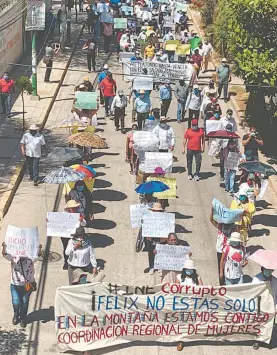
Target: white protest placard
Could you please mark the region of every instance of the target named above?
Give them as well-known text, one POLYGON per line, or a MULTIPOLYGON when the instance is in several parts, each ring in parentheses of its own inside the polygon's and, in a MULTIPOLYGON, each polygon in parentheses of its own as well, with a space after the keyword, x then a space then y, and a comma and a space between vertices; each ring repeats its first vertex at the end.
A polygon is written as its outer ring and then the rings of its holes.
POLYGON ((147 119, 145 122, 143 129, 143 131, 147 131, 152 132, 156 127, 159 123, 159 121, 155 119, 156 120, 151 120, 147 119))
POLYGON ((32 228, 21 228, 10 225, 8 225, 5 238, 5 242, 7 246, 7 253, 13 256, 35 258, 38 256, 38 249, 39 243, 38 236, 39 238, 38 231, 38 227, 32 228))
POLYGON ((260 199, 262 199, 267 189, 268 185, 269 184, 268 179, 264 179, 266 180, 262 180, 260 191, 258 197, 260 199))
POLYGON ((114 23, 114 19, 112 13, 108 12, 102 12, 100 18, 100 22, 105 23, 114 23))
POLYGON ((173 20, 169 20, 167 18, 164 22, 164 26, 162 27, 174 29, 175 28, 175 24, 174 24, 173 20))
POLYGON ((134 146, 134 150, 139 151, 158 151, 159 149, 159 139, 152 132, 148 131, 135 131, 133 135, 134 146))
POLYGON ((133 90, 139 90, 141 89, 148 90, 152 91, 153 89, 153 78, 146 77, 142 76, 134 78, 133 83, 133 90))
POLYGON ((160 342, 169 343, 198 341, 231 342, 261 341, 268 344, 271 340, 275 313, 274 299, 269 283, 250 284, 252 283, 224 286, 204 286, 171 284, 167 283, 156 285, 122 285, 111 282, 97 282, 73 286, 61 286, 56 289, 55 302, 55 325, 57 346, 61 352, 83 352, 137 341, 144 342, 160 342))
POLYGON ((144 61, 133 61, 124 63, 123 67, 124 75, 129 76, 135 77, 137 76, 146 75, 154 79, 154 81, 161 81, 161 79, 171 79, 173 80, 178 79, 182 76, 186 82, 190 80, 194 71, 194 69, 192 65, 188 63, 184 64, 185 63, 156 63, 143 60, 144 61))
POLYGON ((241 154, 236 152, 229 152, 228 156, 225 160, 224 163, 225 169, 238 170, 238 166, 240 162, 241 156, 241 154))
POLYGON ((172 172, 173 156, 172 152, 165 153, 161 152, 146 152, 145 155, 145 172, 148 173, 154 173, 155 169, 155 168, 160 167, 167 173, 168 173, 172 172))
POLYGON ((143 216, 142 223, 142 236, 144 237, 159 238, 167 238, 169 233, 174 233, 175 231, 175 214, 173 213, 157 212, 149 212, 149 213, 143 216))
POLYGON ((130 219, 132 228, 140 228, 141 226, 141 221, 144 215, 148 213, 149 211, 149 207, 148 205, 140 204, 133 204, 135 205, 130 205, 130 219))
POLYGON ((165 245, 161 244, 157 244, 156 246, 156 250, 157 252, 155 256, 154 265, 154 269, 161 270, 181 271, 183 269, 185 261, 189 256, 191 249, 189 246, 165 245))
POLYGON ((123 11, 125 14, 126 15, 133 15, 133 7, 131 6, 122 5, 120 8, 122 14, 123 11))
POLYGON ((120 52, 119 55, 119 62, 121 63, 130 61, 131 58, 135 56, 136 55, 132 52, 120 52))
POLYGON ((73 234, 80 225, 80 214, 78 213, 56 212, 48 212, 47 215, 47 236, 56 237, 58 237, 71 238, 71 234, 73 234))
POLYGON ((220 130, 221 130, 222 124, 220 121, 212 120, 206 120, 206 134, 220 130))
POLYGON ((241 209, 230 209, 224 206, 221 202, 214 198, 212 202, 213 214, 213 218, 216 222, 221 223, 227 224, 231 224, 241 220, 241 217, 245 210, 241 209))

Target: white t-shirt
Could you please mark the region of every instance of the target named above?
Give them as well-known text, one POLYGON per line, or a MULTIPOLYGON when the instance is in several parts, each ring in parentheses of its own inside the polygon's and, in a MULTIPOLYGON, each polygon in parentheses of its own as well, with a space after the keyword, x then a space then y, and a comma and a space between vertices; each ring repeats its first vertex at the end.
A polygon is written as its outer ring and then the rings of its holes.
POLYGON ((213 49, 212 45, 210 44, 212 43, 205 44, 204 42, 202 47, 203 53, 203 55, 206 55, 212 53, 213 49))
MULTIPOLYGON (((277 278, 273 276, 272 275, 270 282, 270 283, 272 290, 275 306, 276 311, 277 309, 277 278)), ((266 281, 264 276, 262 272, 253 277, 252 282, 254 284, 256 284, 261 283, 266 281)))
POLYGON ((240 248, 235 248, 228 244, 224 250, 224 252, 226 256, 224 269, 225 277, 229 279, 237 279, 242 277, 243 273, 242 263, 244 256, 244 251, 240 248))
POLYGON ((243 183, 242 183, 239 188, 239 195, 246 195, 248 198, 249 202, 253 202, 254 203, 255 201, 254 186, 252 187, 249 186, 247 182, 243 183))
POLYGON ((235 120, 232 116, 229 120, 227 117, 223 117, 219 120, 222 124, 222 125, 221 129, 225 130, 227 125, 229 124, 232 125, 232 132, 236 132, 237 130, 237 125, 235 120))
POLYGON ((26 156, 31 157, 40 158, 41 156, 41 146, 45 145, 45 141, 43 135, 39 134, 41 133, 36 133, 36 135, 32 136, 28 130, 23 136, 20 143, 25 145, 26 152, 26 156))

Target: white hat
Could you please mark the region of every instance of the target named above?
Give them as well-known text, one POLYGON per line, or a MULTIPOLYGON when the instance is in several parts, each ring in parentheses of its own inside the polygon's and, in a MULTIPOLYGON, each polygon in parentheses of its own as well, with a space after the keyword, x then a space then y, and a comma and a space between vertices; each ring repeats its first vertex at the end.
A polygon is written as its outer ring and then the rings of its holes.
POLYGON ((80 206, 80 203, 79 203, 74 200, 69 200, 66 205, 65 208, 65 209, 70 208, 75 208, 80 206))
POLYGON ((194 89, 198 89, 200 87, 196 84, 194 84, 193 87, 194 89))
POLYGON ((226 58, 222 58, 222 62, 227 62, 227 59, 226 58))
POLYGON ((149 210, 154 211, 164 211, 164 209, 163 209, 161 204, 158 202, 155 203, 154 202, 152 208, 149 208, 149 210))
POLYGON ((107 64, 106 63, 103 67, 103 69, 104 69, 108 70, 109 68, 107 64))
POLYGON ((38 126, 35 124, 31 124, 29 130, 38 130, 38 126))
POLYGON ((189 259, 186 259, 184 264, 183 268, 190 269, 196 269, 194 265, 194 264, 193 260, 189 259))
POLYGON ((139 92, 139 94, 145 94, 145 90, 144 89, 140 89, 139 92))
POLYGON ((160 116, 160 121, 164 121, 168 120, 168 117, 164 116, 160 116))
POLYGON ((236 242, 242 242, 241 234, 238 232, 232 232, 230 237, 229 240, 229 241, 233 242, 231 241, 236 242))

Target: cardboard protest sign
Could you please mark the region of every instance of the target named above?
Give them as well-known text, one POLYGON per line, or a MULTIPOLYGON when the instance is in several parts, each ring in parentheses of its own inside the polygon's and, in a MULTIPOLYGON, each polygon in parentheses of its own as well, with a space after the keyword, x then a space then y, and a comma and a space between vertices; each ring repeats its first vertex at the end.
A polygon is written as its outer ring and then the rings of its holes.
POLYGON ((127 18, 114 18, 114 29, 123 29, 127 28, 127 18))
POLYGON ((145 172, 148 173, 154 173, 155 169, 155 168, 160 167, 167 173, 168 173, 172 172, 173 156, 174 155, 170 152, 166 153, 158 152, 146 152, 145 157, 145 172))
POLYGON ((199 341, 257 341, 269 343, 271 339, 275 313, 274 300, 268 283, 250 284, 252 283, 229 286, 202 286, 169 284, 133 286, 105 282, 86 284, 74 286, 61 286, 57 288, 55 299, 55 322, 57 346, 61 352, 80 352, 93 350, 135 341, 146 342, 152 341, 169 343, 199 341))
POLYGON ((178 44, 176 50, 176 54, 181 56, 190 55, 191 45, 189 44, 178 44))
POLYGON ((224 206, 221 202, 214 198, 212 202, 213 212, 213 217, 215 221, 219 223, 230 224, 235 222, 240 221, 241 217, 244 212, 242 209, 232 210, 224 206))
POLYGON ((160 181, 167 185, 170 189, 163 192, 155 193, 154 192, 153 196, 159 199, 175 199, 176 197, 176 180, 175 178, 171 178, 153 177, 149 177, 148 176, 147 181, 160 181))
POLYGON ((39 243, 38 236, 39 238, 38 231, 38 227, 32 228, 21 228, 10 225, 8 225, 5 238, 5 242, 7 246, 7 253, 13 256, 33 258, 36 258, 38 254, 38 249, 39 243))
POLYGON ((228 156, 225 160, 224 163, 225 169, 238 170, 238 166, 241 158, 241 154, 239 153, 233 152, 229 152, 228 156))
POLYGON ((78 213, 56 212, 48 212, 47 215, 47 236, 56 237, 58 237, 71 238, 71 234, 73 234, 79 226, 80 224, 80 214, 78 213))
POLYGON ((188 5, 184 3, 178 2, 176 2, 176 5, 175 10, 178 11, 187 12, 188 8, 188 5))
POLYGON ((120 9, 123 14, 124 11, 125 15, 133 15, 133 7, 131 6, 122 5, 120 9))
POLYGON ((206 134, 220 130, 221 130, 222 124, 220 121, 212 120, 206 120, 206 134))
POLYGON ((153 78, 145 77, 142 76, 134 78, 133 83, 133 90, 138 90, 142 89, 147 90, 153 90, 153 78))
POLYGON ((112 13, 108 12, 102 12, 100 16, 100 22, 105 23, 114 23, 114 19, 112 13))
POLYGON ((148 131, 152 132, 154 129, 159 123, 159 121, 157 120, 151 120, 147 119, 145 122, 143 129, 143 131, 148 131))
POLYGON ((135 54, 132 52, 120 52, 119 55, 119 62, 121 63, 130 61, 131 58, 134 57, 135 54))
POLYGON ((152 78, 156 81, 160 81, 160 79, 179 79, 182 75, 184 78, 184 80, 189 81, 194 71, 194 69, 191 64, 187 63, 156 63, 142 60, 144 61, 135 61, 124 63, 123 67, 124 75, 130 76, 134 76, 147 75, 152 78))
POLYGON ((162 27, 167 28, 173 29, 175 28, 175 24, 174 24, 173 20, 165 19, 164 22, 164 26, 162 27))
POLYGON ((157 137, 151 132, 145 131, 136 131, 133 135, 134 146, 134 150, 137 151, 158 151, 159 149, 159 141, 157 137))
POLYGON ((161 270, 181 271, 183 269, 185 261, 189 256, 190 255, 188 255, 191 250, 192 249, 188 246, 167 245, 157 244, 156 246, 156 250, 157 252, 155 256, 154 265, 154 269, 161 270))
POLYGON ((75 92, 75 98, 76 100, 74 104, 75 108, 80 109, 89 109, 89 110, 93 109, 97 109, 97 93, 95 92, 84 92, 79 91, 75 92))
POLYGON ((159 238, 167 238, 169 233, 171 233, 175 232, 175 214, 173 213, 157 212, 152 212, 150 211, 149 213, 143 216, 142 223, 142 236, 144 237, 159 238))
POLYGON ((178 40, 167 40, 165 44, 165 50, 168 51, 176 51, 176 49, 178 45, 181 42, 178 40))
POLYGON ((144 215, 148 213, 149 211, 149 207, 148 205, 138 204, 133 204, 135 205, 130 205, 130 219, 132 228, 140 228, 141 226, 141 221, 144 215))

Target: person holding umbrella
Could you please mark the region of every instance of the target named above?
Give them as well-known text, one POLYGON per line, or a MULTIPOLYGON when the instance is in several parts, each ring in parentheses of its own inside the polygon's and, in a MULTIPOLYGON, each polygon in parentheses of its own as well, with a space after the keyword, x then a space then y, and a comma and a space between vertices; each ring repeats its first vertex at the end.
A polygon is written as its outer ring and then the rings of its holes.
POLYGON ((97 274, 98 272, 97 267, 97 263, 94 250, 91 244, 87 238, 84 227, 81 226, 76 229, 76 232, 72 236, 73 238, 69 240, 65 253, 68 257, 68 268, 69 284, 72 285, 73 279, 73 271, 76 269, 80 269, 84 272, 88 272, 90 273, 97 274))

